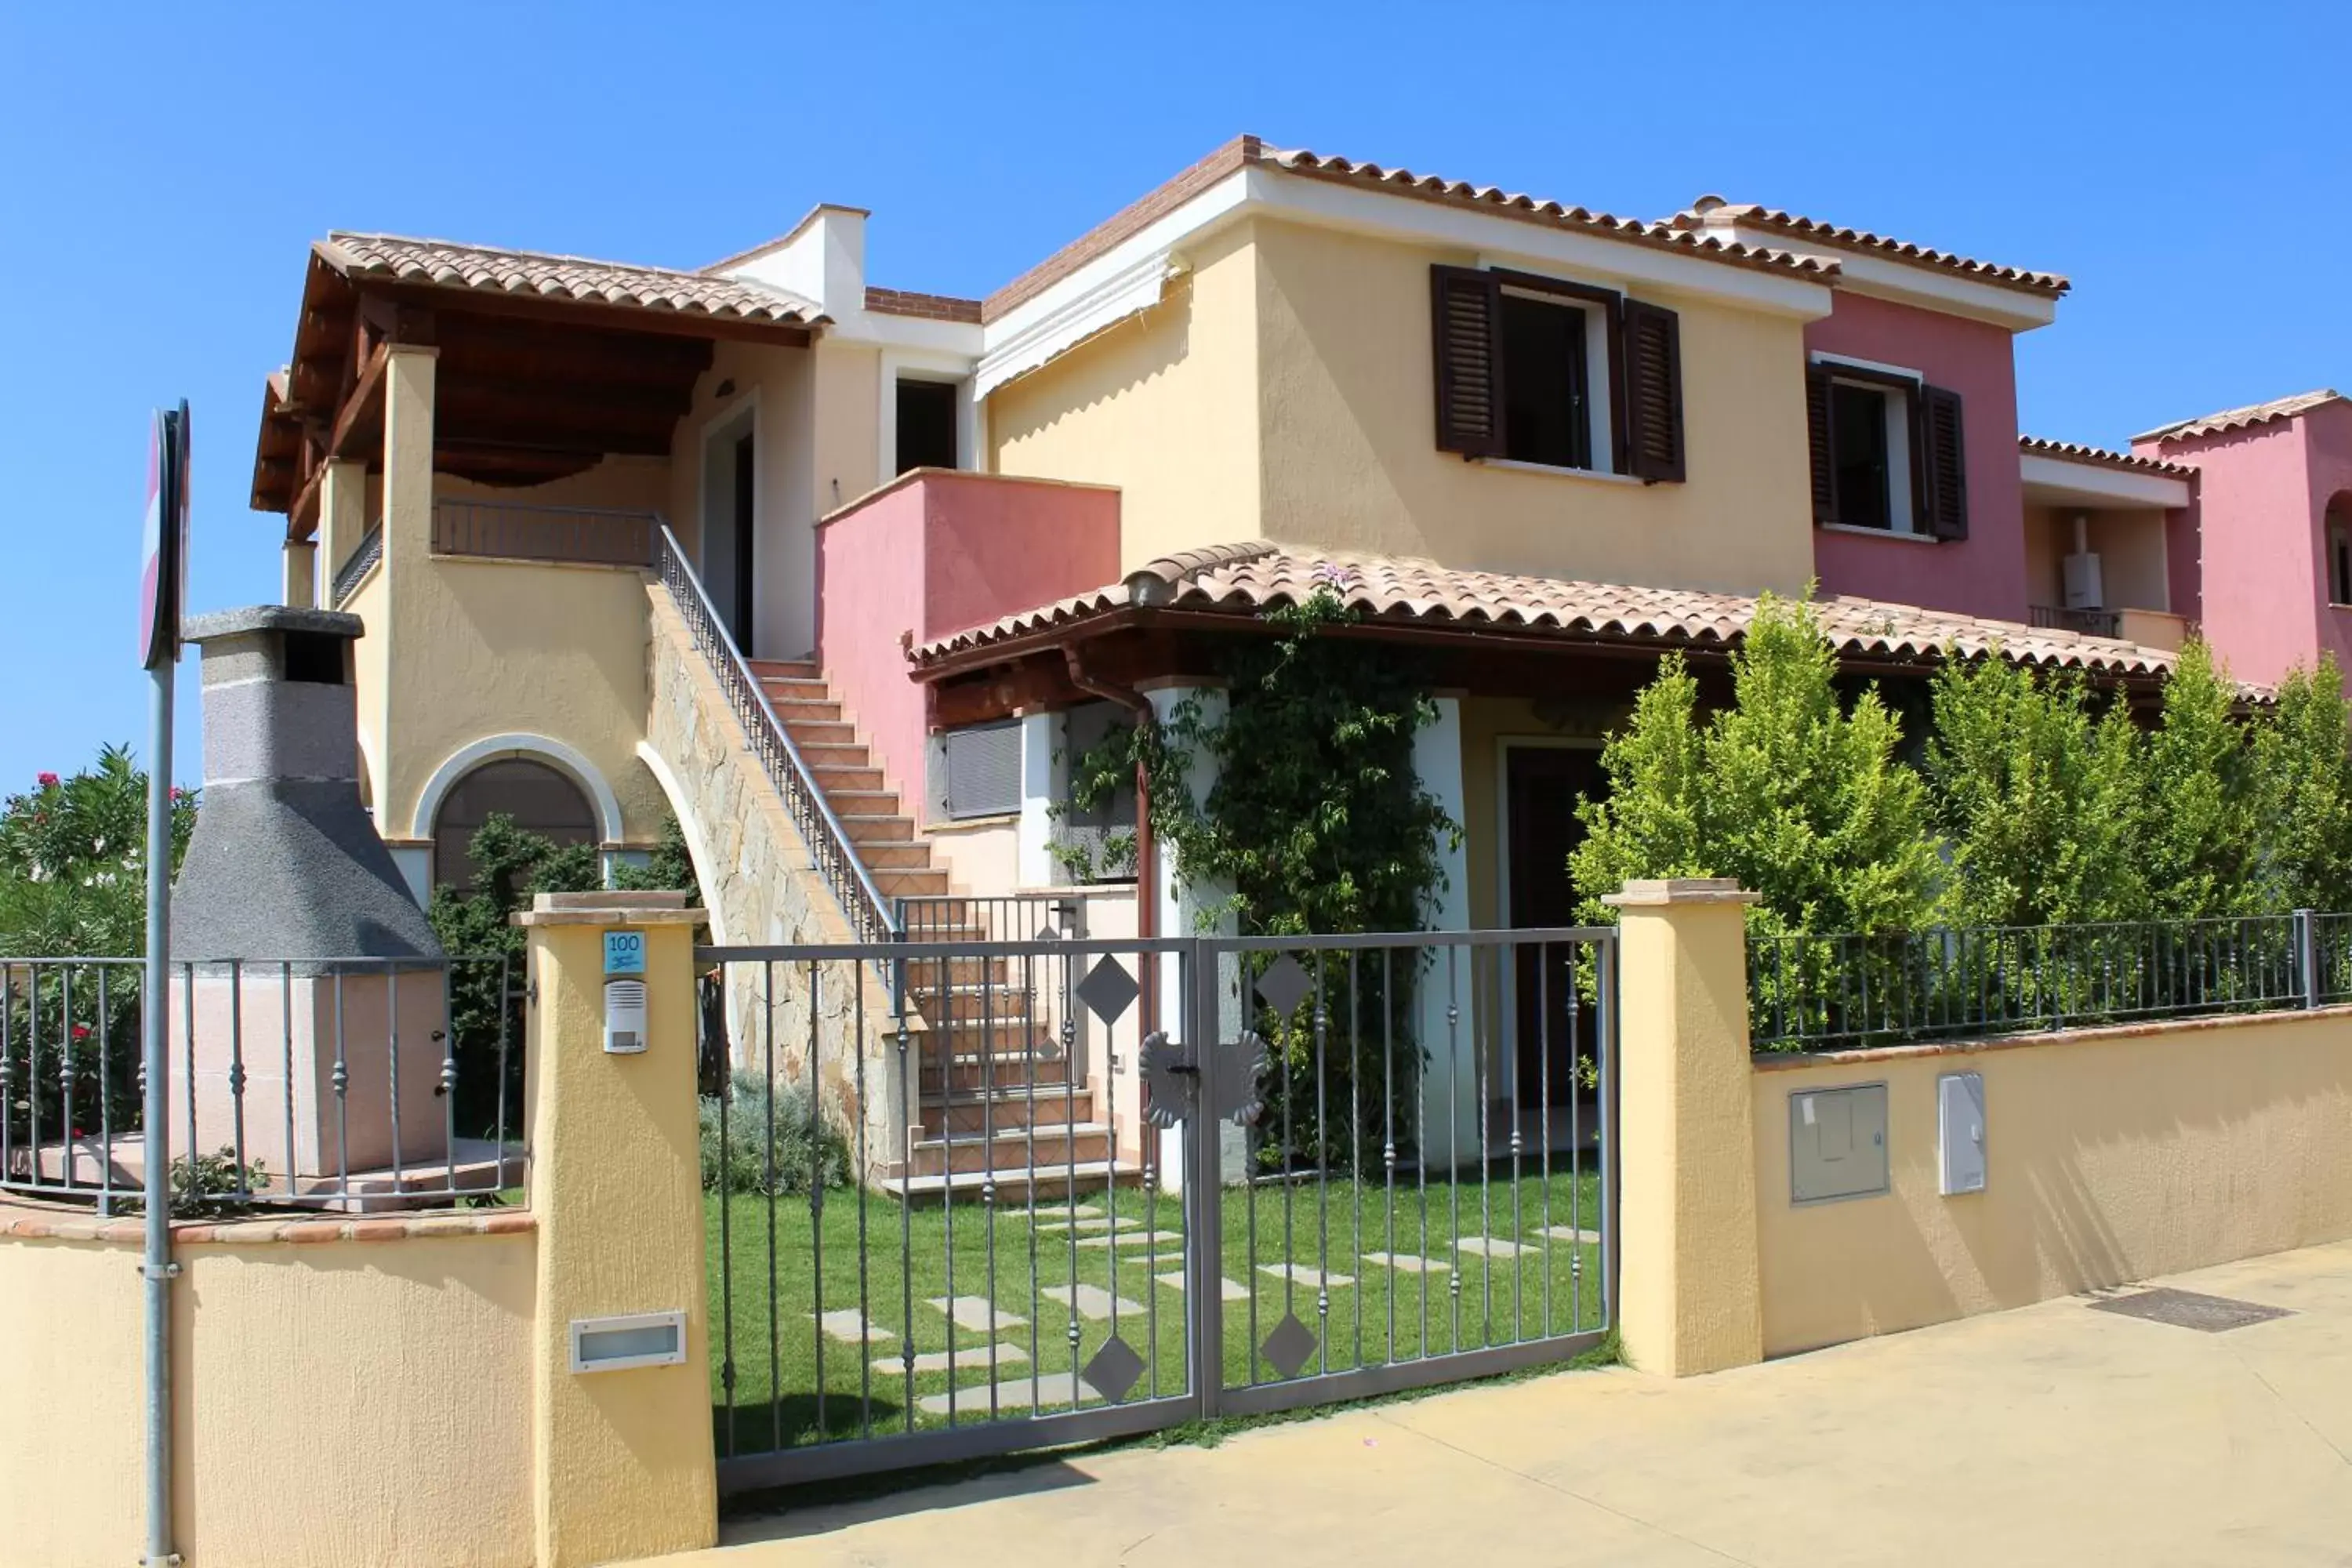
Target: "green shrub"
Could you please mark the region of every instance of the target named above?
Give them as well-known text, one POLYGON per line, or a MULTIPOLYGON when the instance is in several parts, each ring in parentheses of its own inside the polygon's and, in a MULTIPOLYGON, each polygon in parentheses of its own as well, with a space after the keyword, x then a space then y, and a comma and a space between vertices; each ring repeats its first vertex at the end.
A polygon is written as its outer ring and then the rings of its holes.
POLYGON ((814 1109, 807 1090, 797 1086, 777 1087, 759 1072, 737 1071, 730 1079, 725 1105, 726 1134, 723 1158, 720 1133, 722 1101, 719 1096, 704 1096, 698 1103, 702 1179, 705 1191, 772 1197, 809 1192, 813 1176, 824 1187, 845 1186, 850 1175, 850 1153, 844 1133, 814 1109))

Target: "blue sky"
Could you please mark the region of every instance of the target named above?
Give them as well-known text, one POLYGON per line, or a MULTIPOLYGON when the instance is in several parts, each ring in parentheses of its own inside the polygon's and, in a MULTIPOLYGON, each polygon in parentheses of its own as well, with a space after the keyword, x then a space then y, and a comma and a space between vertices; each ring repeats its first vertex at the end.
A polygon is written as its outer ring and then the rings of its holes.
MULTIPOLYGON (((1664 216, 1707 190, 2074 278, 2058 323, 2020 342, 2021 415, 2031 433, 2112 444, 2158 421, 2352 379, 2352 148, 2343 77, 2352 9, 2339 5, 1485 5, 1475 46, 1433 6, 730 5, 524 7, 483 0, 462 7, 31 5, 0 7, 0 792, 145 733, 145 682, 131 655, 147 411, 183 395, 194 405, 194 604, 200 610, 277 597, 278 521, 246 510, 262 377, 289 353, 307 242, 332 227, 371 228, 692 268, 782 231, 818 199, 869 206, 869 275, 889 286, 976 295, 996 285, 1237 132, 1634 215, 1664 216)), ((185 722, 178 775, 200 773, 185 722)))

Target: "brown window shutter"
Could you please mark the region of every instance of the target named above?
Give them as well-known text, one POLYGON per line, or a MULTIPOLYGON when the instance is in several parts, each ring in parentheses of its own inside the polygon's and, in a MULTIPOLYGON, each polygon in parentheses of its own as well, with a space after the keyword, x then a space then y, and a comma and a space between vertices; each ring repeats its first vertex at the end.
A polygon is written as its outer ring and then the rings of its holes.
POLYGON ((1675 310, 1628 298, 1622 306, 1624 426, 1629 469, 1633 476, 1649 481, 1682 481, 1685 477, 1685 437, 1679 362, 1679 321, 1675 310))
POLYGON ((1502 455, 1504 440, 1501 388, 1500 283, 1493 272, 1440 265, 1432 268, 1437 448, 1473 457, 1502 455))
POLYGON ((1924 480, 1925 501, 1921 511, 1928 532, 1939 540, 1965 540, 1969 535, 1961 397, 1955 391, 1925 385, 1920 392, 1923 458, 1920 467, 1924 480))
POLYGON ((1821 365, 1808 365, 1806 372, 1806 397, 1813 514, 1816 523, 1836 522, 1834 467, 1830 409, 1831 374, 1821 365))

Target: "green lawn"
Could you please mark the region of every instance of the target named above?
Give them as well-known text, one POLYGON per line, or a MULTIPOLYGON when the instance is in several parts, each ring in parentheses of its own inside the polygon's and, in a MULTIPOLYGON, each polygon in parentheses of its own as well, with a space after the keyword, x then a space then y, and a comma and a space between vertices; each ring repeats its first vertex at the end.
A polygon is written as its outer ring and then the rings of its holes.
MULTIPOLYGON (((1026 1384, 1036 1369, 1046 1412, 1073 1408, 1073 1368, 1083 1369, 1113 1335, 1113 1319, 1087 1317, 1045 1291, 1089 1285, 1116 1300, 1116 1333, 1145 1363, 1126 1400, 1184 1392, 1183 1293, 1155 1278, 1182 1270, 1182 1199, 1129 1189, 988 1211, 977 1203, 904 1208, 887 1194, 832 1190, 814 1220, 806 1197, 707 1199, 714 1403, 721 1453, 754 1453, 832 1437, 947 1427, 950 1415, 920 1402, 958 1389, 954 1424, 991 1420, 990 1384, 1026 1384), (950 1322, 929 1299, 989 1296, 992 1278, 997 1326, 955 1330, 953 1369, 928 1364, 909 1380, 901 1360, 909 1322, 916 1353, 945 1357, 950 1322), (817 1331, 819 1245, 824 1313, 848 1309, 877 1331, 868 1347, 817 1331), (1106 1219, 1157 1240, 1114 1247, 1073 1244, 1103 1234, 1106 1219), (736 1374, 731 1410, 719 1372, 730 1342, 736 1374), (722 1217, 732 1291, 721 1289, 722 1217), (1099 1216, 1070 1228, 1070 1208, 1099 1216)), ((1258 1347, 1292 1314, 1315 1336, 1302 1377, 1601 1328, 1600 1247, 1565 1233, 1601 1227, 1598 1175, 1573 1175, 1563 1154, 1549 1180, 1523 1165, 1523 1177, 1400 1178, 1392 1198, 1380 1183, 1334 1179, 1224 1190, 1220 1246, 1221 1277, 1246 1293, 1223 1303, 1223 1377, 1229 1388, 1283 1375, 1258 1347), (1488 1258, 1456 1247, 1457 1237, 1520 1243, 1518 1253, 1488 1258), (1388 1252, 1449 1265, 1417 1273, 1368 1257, 1388 1252), (1265 1268, 1287 1260, 1300 1268, 1288 1279, 1265 1268)))

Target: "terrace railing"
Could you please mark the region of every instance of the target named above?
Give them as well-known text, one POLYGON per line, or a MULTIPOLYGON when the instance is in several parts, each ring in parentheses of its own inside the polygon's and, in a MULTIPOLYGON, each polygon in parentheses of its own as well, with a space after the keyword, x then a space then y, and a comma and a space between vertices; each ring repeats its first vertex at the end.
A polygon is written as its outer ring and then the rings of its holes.
POLYGON ((380 521, 365 534, 343 563, 339 565, 331 580, 330 608, 341 609, 383 556, 383 527, 380 521))
POLYGON ((2029 621, 2034 626, 2048 629, 2060 629, 2109 637, 2121 636, 2121 612, 2109 609, 2082 609, 2036 605, 2029 606, 2029 621))
POLYGON ((647 510, 438 499, 434 502, 432 549, 436 554, 646 568, 654 559, 656 536, 664 523, 657 513, 647 510))
MULTIPOLYGON (((362 958, 175 963, 169 966, 166 1139, 175 1213, 213 1213, 289 1208, 362 1212, 477 1202, 524 1184, 529 1158, 519 1136, 524 1118, 523 963, 519 953, 428 961, 362 958)), ((144 961, 128 958, 0 958, 0 1192, 91 1201, 104 1214, 137 1204, 152 1142, 144 1123, 142 1041, 144 961)))
POLYGON ((1777 934, 1749 938, 1750 1043, 1759 1050, 1822 1050, 2276 1008, 2314 1007, 2352 999, 2352 915, 2301 910, 2275 915, 2163 921, 1939 929, 1892 934, 1777 934))
POLYGON ((828 803, 811 769, 708 596, 672 531, 656 518, 654 567, 749 738, 750 747, 807 844, 817 870, 838 902, 856 941, 868 943, 899 940, 893 904, 878 889, 846 830, 828 803))

